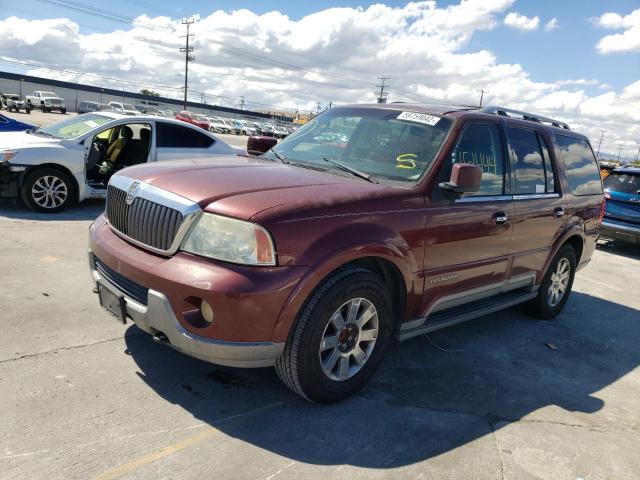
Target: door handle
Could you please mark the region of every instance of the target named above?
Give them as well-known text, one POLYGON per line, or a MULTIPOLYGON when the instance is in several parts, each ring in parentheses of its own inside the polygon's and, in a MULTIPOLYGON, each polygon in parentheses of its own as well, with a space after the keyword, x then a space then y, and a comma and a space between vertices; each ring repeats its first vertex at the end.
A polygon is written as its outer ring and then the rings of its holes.
POLYGON ((493 216, 493 218, 496 224, 499 225, 505 224, 508 220, 508 215, 504 212, 496 212, 493 216))
POLYGON ((554 209, 554 213, 555 217, 561 217, 565 215, 565 211, 563 207, 557 207, 554 209))

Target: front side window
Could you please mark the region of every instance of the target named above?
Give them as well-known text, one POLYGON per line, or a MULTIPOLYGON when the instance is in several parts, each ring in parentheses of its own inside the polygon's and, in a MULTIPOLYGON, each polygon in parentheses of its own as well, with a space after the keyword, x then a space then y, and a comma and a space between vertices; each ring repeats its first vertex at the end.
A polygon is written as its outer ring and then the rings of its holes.
POLYGON ((449 177, 453 163, 469 163, 479 166, 482 170, 481 184, 478 192, 465 193, 464 196, 498 196, 504 194, 504 164, 502 148, 498 129, 496 125, 488 124, 469 124, 464 129, 452 153, 445 177, 449 177))
POLYGON ((157 148, 208 148, 215 142, 212 138, 191 128, 159 122, 157 125, 157 148))
MULTIPOLYGON (((341 170, 336 163, 369 175, 375 179, 405 182, 416 182, 430 165, 449 131, 452 123, 449 119, 421 113, 385 109, 357 108, 334 108, 313 119, 273 148, 280 157, 292 163, 315 168, 336 171, 341 170)), ((267 157, 276 155, 268 152, 267 157)))
MULTIPOLYGON (((547 183, 545 169, 545 163, 539 138, 535 131, 520 128, 508 127, 507 132, 511 148, 514 161, 515 191, 515 195, 553 193, 553 190, 547 191, 547 183)), ((549 182, 549 188, 552 187, 552 182, 549 182)))
POLYGON ((583 139, 562 135, 556 135, 556 140, 560 148, 565 165, 570 187, 572 191, 575 195, 590 195, 602 193, 602 184, 599 169, 594 155, 588 142, 583 139))

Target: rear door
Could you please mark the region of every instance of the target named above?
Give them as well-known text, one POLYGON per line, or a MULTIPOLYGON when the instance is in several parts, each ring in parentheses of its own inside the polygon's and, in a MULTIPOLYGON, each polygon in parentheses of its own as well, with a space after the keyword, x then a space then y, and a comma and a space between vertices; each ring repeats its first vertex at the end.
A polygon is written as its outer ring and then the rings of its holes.
POLYGON ((606 202, 606 207, 605 216, 608 218, 635 224, 640 226, 640 168, 636 171, 613 171, 610 175, 605 178, 604 183, 606 202))
POLYGON ((157 161, 175 160, 211 156, 210 148, 216 143, 214 139, 207 135, 191 127, 172 124, 160 121, 156 123, 156 157, 157 161))
POLYGON ((437 205, 427 209, 426 249, 424 266, 425 288, 423 299, 423 316, 463 303, 494 295, 504 289, 508 264, 508 247, 512 229, 513 201, 510 191, 509 166, 501 119, 472 121, 464 126, 453 150, 438 174, 439 182, 449 180, 453 163, 471 163, 482 167, 481 186, 479 192, 469 193, 454 201, 438 198, 442 192, 437 185, 430 200, 437 205))
POLYGON ((566 199, 561 195, 557 173, 558 160, 551 148, 551 139, 544 130, 508 125, 507 132, 513 177, 514 206, 513 229, 509 250, 513 257, 511 276, 529 276, 536 277, 542 271, 556 239, 560 236, 566 225, 566 199))

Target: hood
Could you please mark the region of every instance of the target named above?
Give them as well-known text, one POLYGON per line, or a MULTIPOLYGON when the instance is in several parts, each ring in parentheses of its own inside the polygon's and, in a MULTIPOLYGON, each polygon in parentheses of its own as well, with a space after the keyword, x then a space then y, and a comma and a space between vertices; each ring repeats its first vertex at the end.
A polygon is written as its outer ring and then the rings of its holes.
POLYGON ((298 167, 255 158, 236 156, 221 156, 217 158, 185 160, 129 167, 118 174, 138 179, 197 202, 204 210, 244 219, 250 219, 263 211, 289 204, 316 206, 320 203, 327 205, 338 203, 345 199, 370 195, 373 191, 379 191, 385 188, 359 179, 310 170, 298 167))
POLYGON ((0 132, 0 150, 10 149, 15 150, 33 147, 39 147, 49 145, 54 145, 59 143, 60 139, 53 138, 26 133, 25 131, 21 131, 17 132, 0 132))

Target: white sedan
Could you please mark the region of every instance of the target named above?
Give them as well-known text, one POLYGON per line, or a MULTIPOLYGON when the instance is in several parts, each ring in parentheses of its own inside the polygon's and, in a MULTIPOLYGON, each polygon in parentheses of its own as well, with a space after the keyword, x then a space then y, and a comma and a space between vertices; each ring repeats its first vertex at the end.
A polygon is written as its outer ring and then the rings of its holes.
POLYGON ((108 180, 113 173, 128 166, 148 162, 193 158, 214 157, 220 155, 234 155, 240 152, 208 132, 181 121, 153 116, 128 116, 106 111, 89 113, 70 118, 47 127, 20 132, 0 132, 0 198, 21 197, 27 206, 40 212, 57 212, 76 202, 91 198, 105 198, 108 180))

